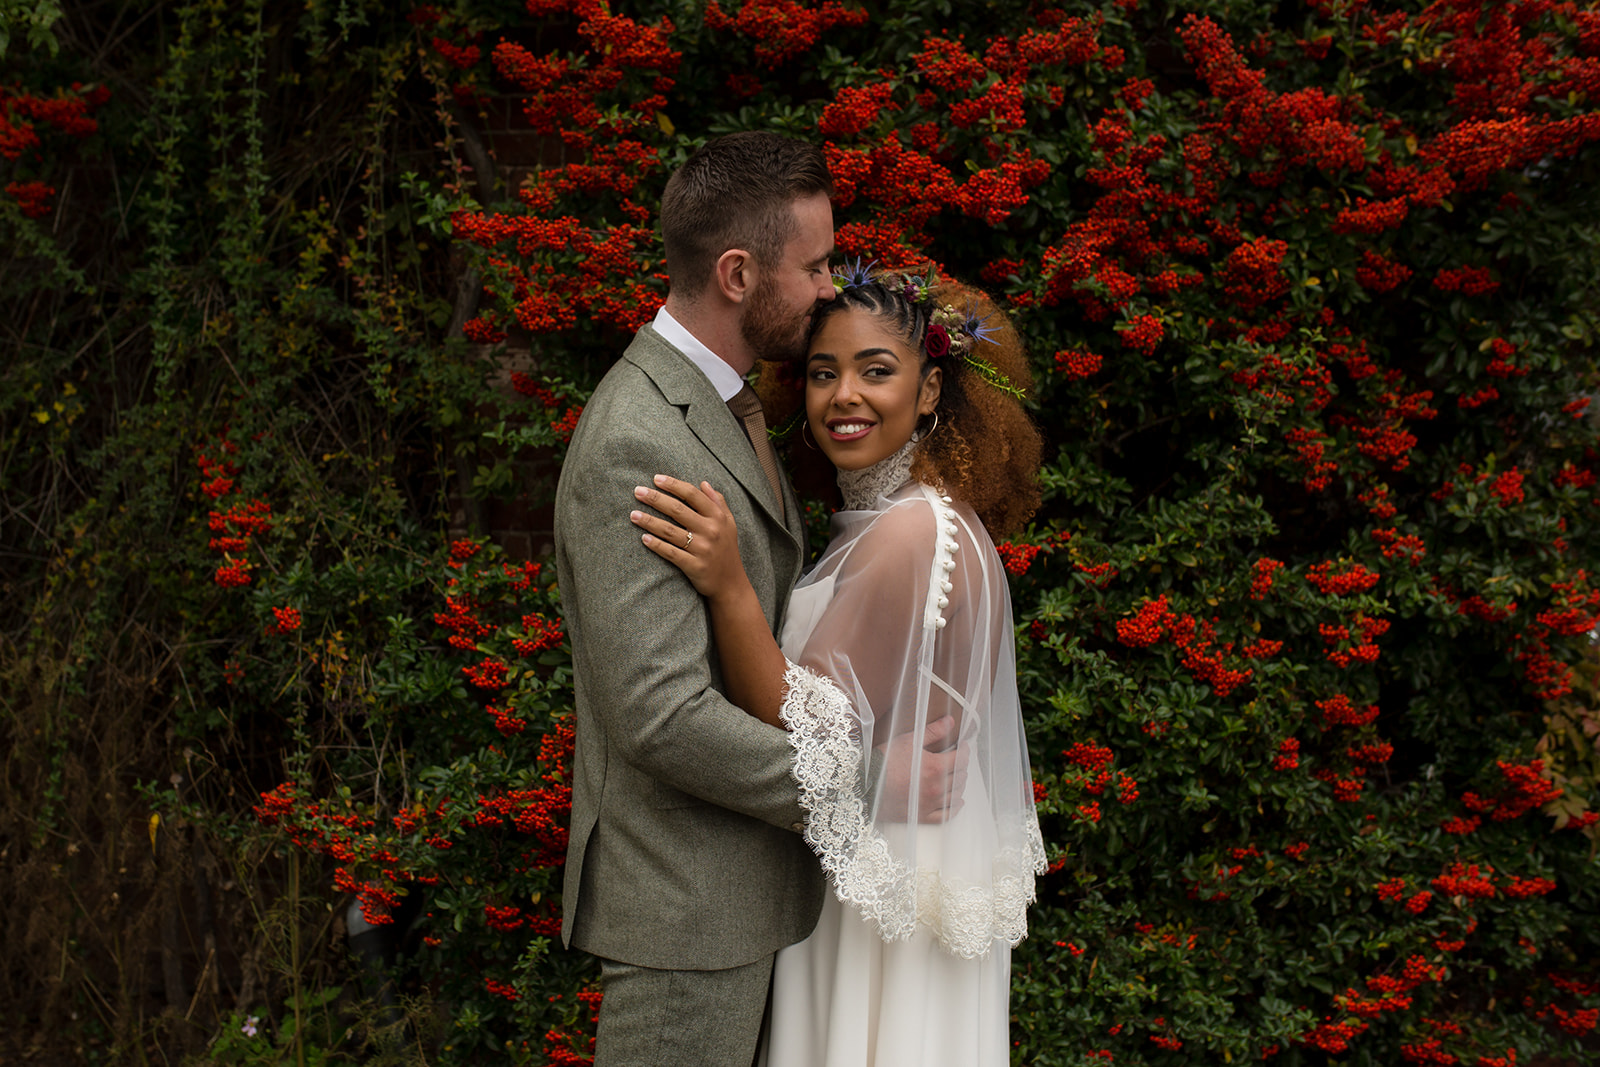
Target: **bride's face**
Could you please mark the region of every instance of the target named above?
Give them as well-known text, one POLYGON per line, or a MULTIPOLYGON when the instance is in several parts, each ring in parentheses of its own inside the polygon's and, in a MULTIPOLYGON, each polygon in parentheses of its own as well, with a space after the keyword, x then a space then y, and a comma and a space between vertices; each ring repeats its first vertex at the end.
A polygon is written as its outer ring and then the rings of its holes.
POLYGON ((861 470, 897 452, 909 440, 921 416, 934 412, 939 398, 942 372, 937 367, 923 374, 924 355, 879 317, 863 309, 850 309, 831 313, 812 338, 806 366, 806 412, 810 430, 820 449, 839 470, 861 470))

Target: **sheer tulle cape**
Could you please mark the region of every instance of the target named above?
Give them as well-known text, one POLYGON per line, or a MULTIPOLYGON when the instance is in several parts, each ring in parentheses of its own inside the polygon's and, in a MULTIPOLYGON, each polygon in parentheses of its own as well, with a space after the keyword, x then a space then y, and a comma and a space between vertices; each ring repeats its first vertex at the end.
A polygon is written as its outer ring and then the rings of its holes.
POLYGON ((814 617, 786 619, 785 634, 808 635, 799 649, 784 643, 791 660, 783 718, 791 731, 795 772, 808 816, 805 834, 839 898, 873 923, 885 941, 903 941, 921 928, 957 957, 985 955, 997 940, 1014 946, 1026 934, 1026 908, 1034 898, 1034 877, 1045 869, 1015 677, 1013 627, 1005 572, 990 537, 970 510, 910 481, 861 509, 836 513, 829 548, 798 588, 827 583, 832 594, 795 598, 813 604, 814 617), (890 766, 887 743, 906 732, 920 738, 930 720, 954 714, 971 757, 954 816, 940 823, 921 823, 917 796, 896 792, 892 782, 918 780, 923 754, 916 745, 908 767, 890 766))

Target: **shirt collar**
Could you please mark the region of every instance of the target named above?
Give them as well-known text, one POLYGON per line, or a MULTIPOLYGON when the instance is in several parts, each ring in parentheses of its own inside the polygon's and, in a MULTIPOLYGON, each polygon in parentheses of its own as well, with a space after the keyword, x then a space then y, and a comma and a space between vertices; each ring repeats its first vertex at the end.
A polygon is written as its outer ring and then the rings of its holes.
POLYGON ((745 381, 728 363, 714 353, 663 308, 658 311, 652 324, 655 331, 676 348, 706 375, 722 400, 727 402, 745 386, 745 381))

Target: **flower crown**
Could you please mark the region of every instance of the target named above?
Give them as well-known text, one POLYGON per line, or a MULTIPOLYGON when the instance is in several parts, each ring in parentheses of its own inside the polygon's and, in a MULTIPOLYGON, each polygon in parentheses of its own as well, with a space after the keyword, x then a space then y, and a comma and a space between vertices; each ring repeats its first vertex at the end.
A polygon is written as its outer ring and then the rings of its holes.
POLYGON ((938 279, 931 265, 922 276, 893 272, 871 272, 875 263, 858 260, 833 274, 833 283, 837 293, 876 284, 914 305, 930 305, 929 320, 923 336, 922 349, 930 359, 939 360, 951 357, 961 360, 993 387, 1022 401, 1025 393, 991 363, 975 355, 974 351, 979 343, 996 344, 995 332, 986 322, 986 317, 979 317, 970 310, 960 311, 950 304, 934 304, 933 291, 938 279))

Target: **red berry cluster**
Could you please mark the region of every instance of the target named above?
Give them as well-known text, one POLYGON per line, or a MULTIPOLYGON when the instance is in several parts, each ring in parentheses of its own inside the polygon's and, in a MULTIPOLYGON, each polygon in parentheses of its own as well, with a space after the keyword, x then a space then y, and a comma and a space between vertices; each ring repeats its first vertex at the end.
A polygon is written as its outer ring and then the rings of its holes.
POLYGON ((1341 596, 1370 591, 1377 583, 1381 576, 1378 572, 1371 571, 1358 562, 1351 563, 1338 573, 1331 573, 1336 564, 1332 561, 1324 561, 1311 566, 1306 573, 1306 580, 1325 595, 1341 596))
POLYGON ((50 213, 53 208, 51 201, 56 194, 56 188, 41 181, 32 180, 7 182, 4 191, 15 199, 24 216, 31 218, 42 218, 50 213))
POLYGON ((1076 350, 1063 350, 1056 353, 1054 359, 1055 365, 1068 380, 1079 380, 1087 378, 1098 372, 1102 365, 1102 356, 1092 352, 1076 350))
POLYGON ((1467 265, 1457 268, 1447 268, 1439 270, 1433 281, 1434 287, 1447 292, 1458 292, 1470 296, 1490 295, 1499 288, 1500 283, 1493 280, 1488 268, 1467 265))
POLYGON ((461 671, 472 685, 478 688, 493 692, 503 689, 508 683, 508 666, 502 660, 487 658, 476 664, 462 667, 461 671))
POLYGON ((1146 602, 1135 616, 1117 621, 1115 626, 1119 642, 1134 648, 1148 647, 1166 637, 1178 648, 1181 665, 1196 679, 1210 685, 1218 696, 1225 697, 1252 677, 1254 670, 1229 668, 1225 664, 1225 656, 1234 650, 1231 642, 1217 648, 1214 622, 1198 620, 1190 615, 1169 611, 1165 594, 1155 600, 1146 602))
POLYGON ((1383 547, 1381 552, 1386 559, 1400 559, 1412 566, 1418 566, 1426 557, 1426 546, 1421 537, 1414 535, 1402 535, 1394 528, 1372 530, 1369 536, 1383 547))
POLYGON ((1377 704, 1369 705, 1364 709, 1357 708, 1346 694, 1340 693, 1324 700, 1315 701, 1315 704, 1322 713, 1325 724, 1329 726, 1339 725, 1359 728, 1370 724, 1376 720, 1379 714, 1379 708, 1377 704))
POLYGON ((275 622, 267 627, 266 631, 267 635, 280 635, 289 633, 299 630, 302 625, 302 616, 299 610, 292 607, 279 607, 273 606, 271 610, 274 616, 275 622))
POLYGON ((1526 376, 1529 372, 1529 367, 1513 365, 1510 361, 1519 348, 1504 339, 1496 337, 1491 339, 1488 343, 1492 358, 1486 368, 1487 373, 1493 377, 1503 379, 1526 376))
POLYGON ((1261 600, 1273 587, 1274 574, 1285 566, 1283 562, 1275 559, 1263 557, 1255 561, 1252 567, 1252 577, 1250 589, 1250 597, 1254 600, 1261 600))
POLYGON ((867 11, 846 8, 836 0, 823 0, 819 3, 800 3, 795 0, 744 0, 736 15, 729 16, 715 0, 709 0, 703 13, 707 29, 733 32, 756 41, 755 57, 762 66, 775 66, 802 55, 811 50, 824 32, 836 26, 860 26, 868 20, 867 11))
POLYGON ((561 619, 548 619, 536 613, 522 616, 522 627, 528 637, 513 637, 512 643, 518 654, 525 657, 534 655, 542 651, 557 648, 561 645, 564 637, 561 619))
MULTIPOLYGON (((214 583, 224 588, 235 588, 250 584, 253 565, 246 554, 255 539, 272 531, 273 519, 271 508, 264 500, 257 499, 238 503, 208 512, 208 529, 213 534, 208 544, 209 549, 222 554, 223 560, 213 575, 214 583)), ((202 491, 221 505, 223 498, 233 496, 238 467, 227 457, 237 454, 237 446, 224 435, 214 439, 211 452, 201 452, 196 459, 203 479, 202 491)))
POLYGON ((1379 650, 1373 639, 1389 631, 1391 624, 1387 620, 1375 619, 1358 612, 1353 621, 1357 633, 1353 645, 1350 627, 1321 624, 1319 630, 1326 645, 1325 657, 1340 668, 1348 667, 1353 661, 1368 664, 1376 662, 1379 657, 1379 650))
POLYGON ((1385 293, 1397 288, 1411 277, 1413 272, 1411 268, 1382 256, 1369 249, 1365 249, 1356 273, 1357 283, 1366 289, 1378 293, 1385 293))
POLYGON ((1503 781, 1501 790, 1492 797, 1486 798, 1472 791, 1463 794, 1462 803, 1470 811, 1487 816, 1494 821, 1504 821, 1517 818, 1564 795, 1564 790, 1547 778, 1543 760, 1536 759, 1524 764, 1501 760, 1496 762, 1503 781))
POLYGON ((1020 576, 1026 573, 1041 550, 1041 546, 1006 542, 995 545, 1008 573, 1015 576, 1020 576))

